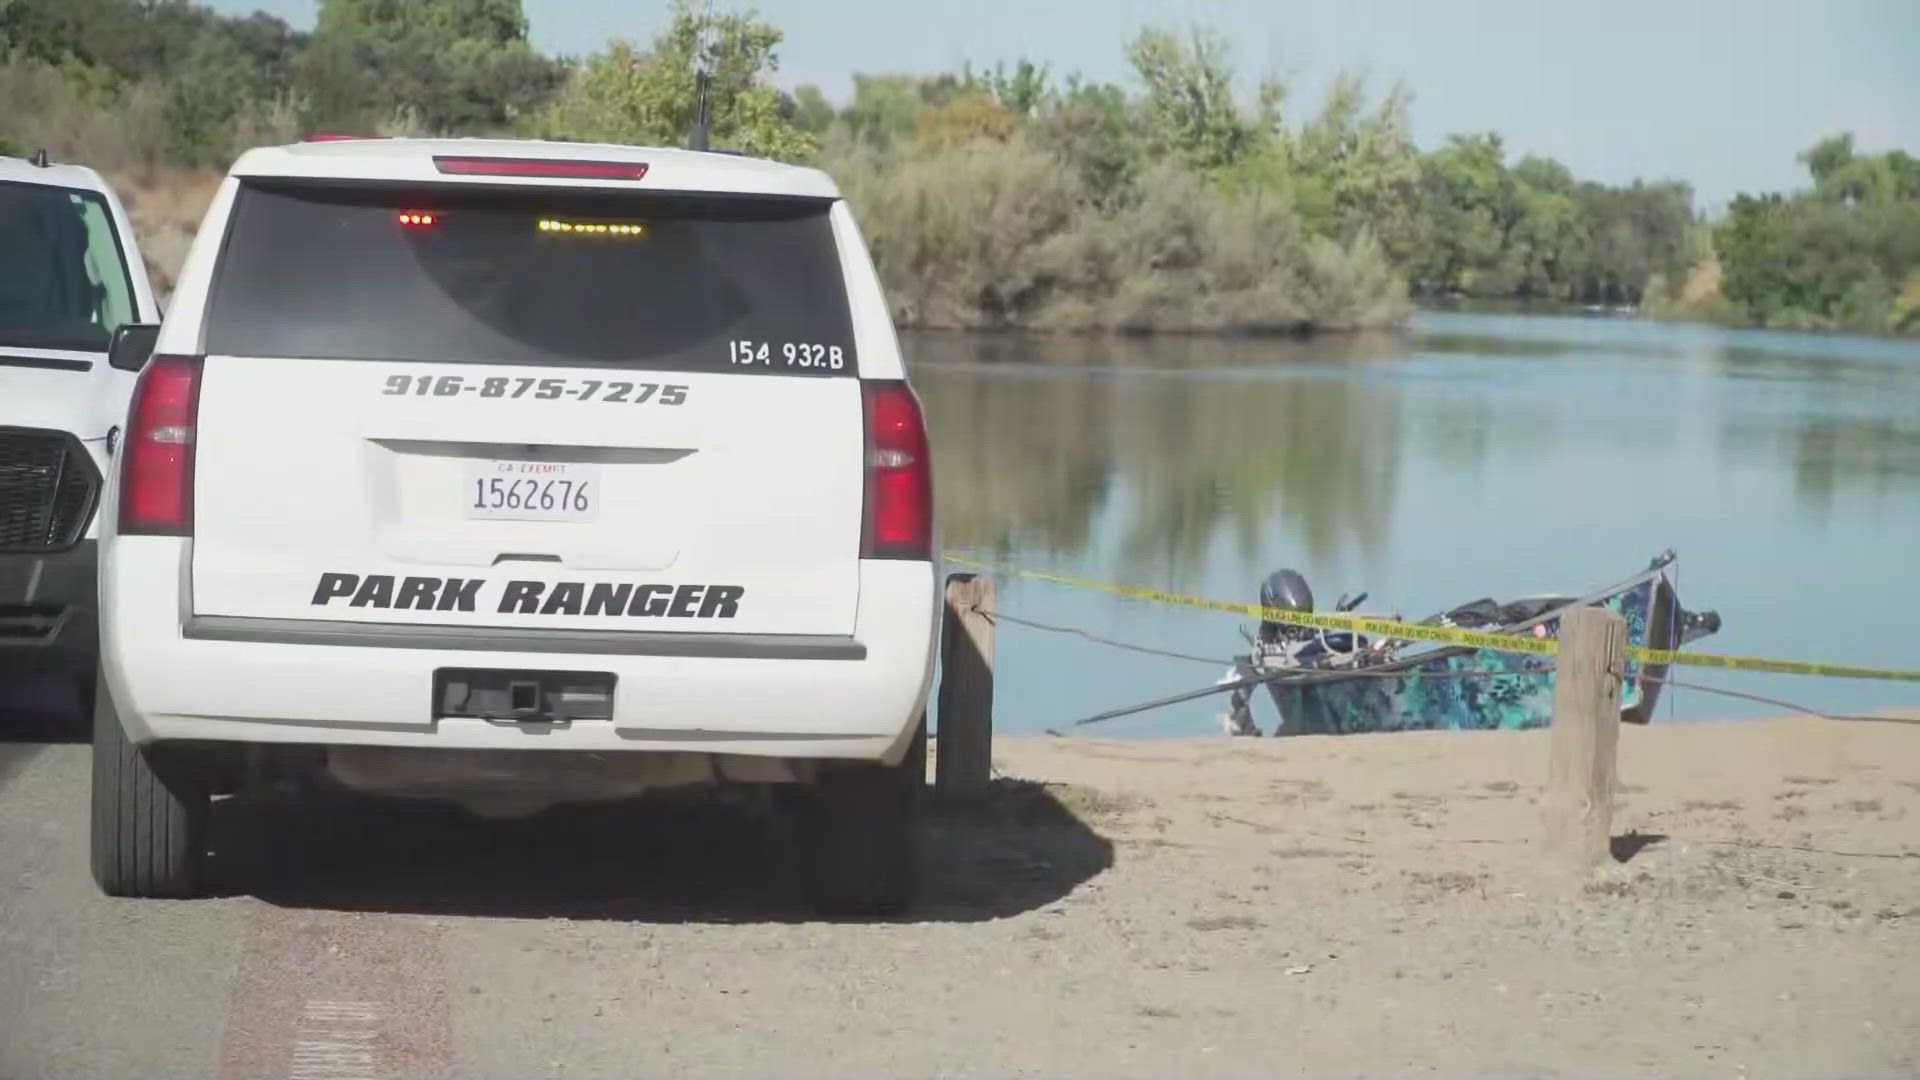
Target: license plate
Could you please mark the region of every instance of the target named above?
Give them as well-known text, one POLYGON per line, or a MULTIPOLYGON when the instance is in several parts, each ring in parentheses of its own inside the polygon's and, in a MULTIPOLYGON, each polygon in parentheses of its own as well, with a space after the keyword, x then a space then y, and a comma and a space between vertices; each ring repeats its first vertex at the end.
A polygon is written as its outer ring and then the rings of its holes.
POLYGON ((602 496, 599 464, 491 460, 469 462, 463 497, 467 517, 477 519, 585 522, 596 520, 602 496))

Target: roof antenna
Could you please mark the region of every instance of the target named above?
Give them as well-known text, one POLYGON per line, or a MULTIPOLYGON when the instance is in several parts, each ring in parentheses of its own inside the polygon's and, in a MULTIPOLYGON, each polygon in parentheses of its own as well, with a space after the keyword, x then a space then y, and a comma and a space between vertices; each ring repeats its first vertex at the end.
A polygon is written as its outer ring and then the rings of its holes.
POLYGON ((43 147, 35 150, 29 161, 34 167, 43 168, 49 167, 49 159, 47 150, 43 147))
POLYGON ((689 138, 690 149, 697 151, 707 151, 709 147, 709 97, 708 92, 709 76, 704 65, 696 72, 696 111, 689 138))
POLYGON ((689 149, 703 152, 709 150, 709 82, 708 59, 709 37, 712 26, 712 0, 707 0, 704 9, 700 15, 696 41, 695 114, 689 135, 689 149))

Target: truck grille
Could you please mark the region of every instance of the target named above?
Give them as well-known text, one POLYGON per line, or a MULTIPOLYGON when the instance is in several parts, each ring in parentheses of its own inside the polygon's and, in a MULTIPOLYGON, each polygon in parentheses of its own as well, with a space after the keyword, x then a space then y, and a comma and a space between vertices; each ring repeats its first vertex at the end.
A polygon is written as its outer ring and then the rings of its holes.
POLYGON ((0 552, 58 551, 75 546, 85 534, 99 498, 100 476, 86 448, 69 432, 0 428, 0 552))

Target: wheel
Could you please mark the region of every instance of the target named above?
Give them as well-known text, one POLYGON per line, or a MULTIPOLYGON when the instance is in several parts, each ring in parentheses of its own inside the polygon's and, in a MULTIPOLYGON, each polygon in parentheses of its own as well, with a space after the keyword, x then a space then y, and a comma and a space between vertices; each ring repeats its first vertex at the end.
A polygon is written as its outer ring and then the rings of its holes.
POLYGON ((205 856, 209 795, 185 761, 170 760, 155 748, 137 746, 128 739, 108 690, 97 684, 94 695, 91 837, 93 875, 107 895, 126 897, 189 897, 197 894, 205 856))
POLYGON ((834 917, 868 917, 897 915, 912 905, 918 885, 920 821, 924 798, 926 762, 926 728, 923 716, 905 758, 895 766, 868 764, 837 766, 824 770, 810 799, 812 847, 809 871, 814 904, 821 914, 834 917))

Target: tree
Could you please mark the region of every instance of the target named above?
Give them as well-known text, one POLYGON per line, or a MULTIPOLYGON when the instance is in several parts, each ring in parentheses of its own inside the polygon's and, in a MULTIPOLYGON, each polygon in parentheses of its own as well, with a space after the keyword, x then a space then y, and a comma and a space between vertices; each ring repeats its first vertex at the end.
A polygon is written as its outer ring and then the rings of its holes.
POLYGON ((1111 84, 1085 84, 1077 76, 1069 79, 1065 91, 1058 100, 1031 121, 1033 142, 1062 160, 1080 179, 1099 205, 1112 202, 1132 185, 1144 165, 1146 151, 1135 109, 1122 88, 1111 84))
POLYGON ((1876 332, 1911 332, 1915 327, 1915 285, 1920 279, 1920 163, 1902 150, 1867 156, 1856 152, 1850 135, 1826 138, 1800 155, 1813 181, 1813 189, 1794 195, 1739 196, 1712 234, 1723 273, 1722 292, 1756 324, 1784 327, 1834 327, 1876 332))
POLYGON ((519 0, 322 0, 311 47, 303 58, 300 82, 311 102, 315 121, 328 126, 370 127, 400 111, 416 116, 420 125, 432 131, 504 129, 539 106, 562 80, 565 65, 535 54, 526 38, 526 21, 519 0))
POLYGON ((702 69, 709 73, 709 121, 712 146, 780 160, 803 160, 817 149, 815 136, 794 123, 780 93, 762 78, 777 67, 775 48, 783 38, 779 29, 744 13, 715 14, 686 0, 675 0, 672 21, 644 53, 619 38, 576 71, 538 124, 544 133, 563 138, 645 144, 681 145, 692 125, 697 109, 696 75, 702 69))
POLYGON ((984 80, 995 101, 1010 114, 1023 119, 1032 117, 1052 96, 1048 67, 1037 66, 1024 57, 1019 60, 1010 74, 999 63, 984 80))
POLYGON ((1529 156, 1516 164, 1511 171, 1516 190, 1517 214, 1508 236, 1509 264, 1516 272, 1515 293, 1524 298, 1538 297, 1565 300, 1575 296, 1579 279, 1591 254, 1590 225, 1576 199, 1576 184, 1570 171, 1558 161, 1529 156))
MULTIPOLYGON (((1357 77, 1343 72, 1330 86, 1320 113, 1290 141, 1295 166, 1314 193, 1302 201, 1311 221, 1324 213, 1331 220, 1315 223, 1347 240, 1366 230, 1376 236, 1394 262, 1405 264, 1422 244, 1425 230, 1420 209, 1421 162, 1411 137, 1410 92, 1398 83, 1369 111, 1364 83, 1357 77)), ((1278 100, 1276 95, 1265 108, 1277 124, 1278 100)))
POLYGON ((1476 295, 1501 295, 1509 291, 1514 281, 1505 264, 1507 232, 1518 216, 1516 190, 1504 164, 1505 150, 1501 137, 1493 133, 1449 136, 1445 145, 1428 155, 1422 163, 1422 190, 1432 238, 1413 274, 1424 289, 1441 292, 1464 292, 1476 295))
POLYGON ((1234 100, 1228 45, 1221 36, 1195 28, 1185 40, 1166 30, 1143 29, 1126 47, 1128 61, 1147 88, 1142 110, 1149 140, 1158 148, 1179 155, 1198 168, 1215 169, 1235 163, 1255 149, 1261 133, 1258 123, 1246 117, 1234 100))
POLYGON ((793 95, 793 110, 792 121, 796 126, 817 138, 826 133, 837 117, 837 112, 818 87, 812 84, 807 84, 798 88, 793 95))
POLYGON ((855 74, 853 99, 841 116, 851 133, 859 141, 877 148, 885 148, 910 138, 913 133, 919 112, 925 103, 921 78, 913 75, 881 75, 855 74))

